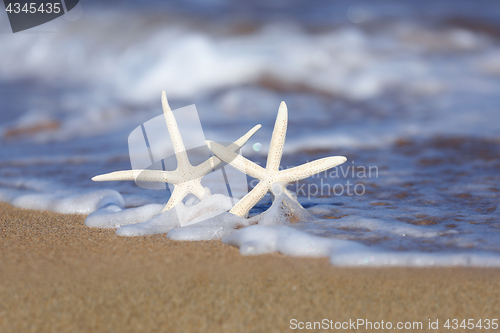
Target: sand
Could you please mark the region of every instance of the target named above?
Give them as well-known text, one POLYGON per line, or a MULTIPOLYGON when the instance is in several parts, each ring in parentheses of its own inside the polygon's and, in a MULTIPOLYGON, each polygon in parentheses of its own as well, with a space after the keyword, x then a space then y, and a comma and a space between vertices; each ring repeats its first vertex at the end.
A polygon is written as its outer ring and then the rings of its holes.
MULTIPOLYGON (((378 269, 358 268, 339 268, 330 265, 327 259, 293 258, 277 254, 249 257, 239 255, 238 249, 225 245, 218 241, 196 242, 177 242, 166 239, 165 235, 131 238, 115 237, 114 230, 92 229, 83 226, 85 216, 16 209, 4 203, 0 206, 0 332, 271 332, 300 331, 290 329, 291 318, 303 322, 329 320, 337 322, 367 318, 373 322, 422 322, 424 330, 404 330, 404 332, 427 332, 428 320, 439 320, 440 329, 431 332, 471 332, 476 330, 449 330, 442 327, 446 319, 500 319, 500 269, 440 268, 425 269, 405 268, 378 269)), ((370 331, 362 328, 356 332, 370 331)))

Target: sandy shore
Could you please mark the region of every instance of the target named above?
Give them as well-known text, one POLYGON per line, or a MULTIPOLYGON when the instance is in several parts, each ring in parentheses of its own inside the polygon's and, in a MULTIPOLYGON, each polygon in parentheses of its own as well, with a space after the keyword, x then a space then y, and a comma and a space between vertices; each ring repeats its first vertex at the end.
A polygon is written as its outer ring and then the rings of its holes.
POLYGON ((403 332, 427 331, 428 320, 439 320, 440 329, 431 332, 458 332, 471 330, 449 330, 442 327, 446 319, 500 319, 500 269, 437 268, 433 269, 347 269, 330 266, 327 259, 291 258, 276 254, 253 257, 240 256, 237 249, 218 242, 179 242, 167 240, 164 235, 133 238, 116 237, 113 230, 90 229, 83 226, 84 216, 24 210, 0 203, 0 332, 276 332, 289 331, 291 318, 301 322, 329 320, 340 321, 367 319, 376 322, 422 322, 425 330, 407 330, 403 332))

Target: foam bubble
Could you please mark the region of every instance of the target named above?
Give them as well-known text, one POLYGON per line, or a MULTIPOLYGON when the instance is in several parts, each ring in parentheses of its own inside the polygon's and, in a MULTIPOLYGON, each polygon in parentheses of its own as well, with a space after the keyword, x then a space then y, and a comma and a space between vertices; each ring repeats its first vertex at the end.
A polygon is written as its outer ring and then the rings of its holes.
MULTIPOLYGON (((232 203, 238 200, 219 194, 215 194, 206 197, 201 201, 193 197, 187 200, 186 203, 180 203, 171 209, 150 219, 146 219, 143 215, 140 218, 143 222, 126 225, 117 219, 116 214, 99 214, 106 220, 102 223, 110 224, 117 223, 122 226, 115 233, 120 236, 136 236, 165 233, 169 232, 172 228, 177 227, 195 225, 198 229, 186 229, 198 232, 200 228, 205 227, 210 228, 227 227, 227 218, 218 216, 232 208, 232 203), (214 221, 218 225, 213 225, 214 221), (206 222, 207 220, 212 222, 206 222)), ((124 219, 128 221, 134 219, 139 220, 139 215, 143 212, 138 209, 129 209, 121 213, 124 219)), ((149 213, 154 213, 156 208, 152 207, 149 213)), ((186 232, 181 231, 185 236, 186 232)))
POLYGON ((22 208, 44 210, 67 214, 88 214, 108 205, 112 205, 122 209, 125 203, 123 198, 117 191, 111 190, 99 190, 80 194, 76 194, 66 191, 58 191, 52 194, 42 193, 8 192, 9 196, 1 196, 3 201, 7 201, 13 206, 22 208))
POLYGON ((106 228, 118 228, 124 225, 128 225, 147 221, 160 214, 164 205, 158 204, 150 204, 135 208, 123 209, 115 204, 111 204, 103 207, 88 215, 85 221, 85 225, 89 227, 106 228))

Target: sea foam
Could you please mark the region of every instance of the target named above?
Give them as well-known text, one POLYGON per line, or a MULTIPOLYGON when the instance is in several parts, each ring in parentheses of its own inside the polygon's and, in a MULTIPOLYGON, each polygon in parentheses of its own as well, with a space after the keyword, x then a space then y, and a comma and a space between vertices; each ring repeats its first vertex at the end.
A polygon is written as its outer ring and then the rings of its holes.
POLYGON ((124 207, 125 202, 122 196, 116 190, 104 190, 90 191, 80 194, 76 194, 69 191, 57 191, 54 193, 42 193, 31 191, 17 191, 0 189, 0 200, 7 202, 16 207, 30 209, 45 210, 65 214, 89 214, 101 208, 111 206, 121 209, 124 207))
POLYGON ((110 203, 102 206, 87 217, 85 224, 94 227, 117 228, 116 235, 130 237, 165 233, 170 240, 195 241, 221 239, 223 243, 237 247, 242 255, 258 255, 276 252, 290 256, 305 257, 329 257, 332 264, 339 266, 380 266, 384 267, 409 266, 413 267, 458 266, 500 267, 500 256, 480 251, 468 252, 441 252, 433 253, 414 251, 391 251, 375 246, 368 246, 356 241, 343 239, 334 236, 329 238, 315 235, 296 228, 306 221, 334 224, 338 228, 358 228, 371 229, 375 234, 388 233, 411 238, 433 238, 456 234, 455 230, 426 230, 422 227, 409 225, 395 226, 379 219, 370 219, 357 216, 350 216, 328 221, 320 217, 339 209, 333 205, 319 205, 304 209, 294 196, 280 195, 275 198, 271 206, 264 212, 248 218, 238 217, 227 212, 232 206, 231 198, 218 194, 208 196, 201 201, 192 197, 168 211, 161 213, 163 205, 151 204, 140 207, 124 209, 116 204, 110 203))

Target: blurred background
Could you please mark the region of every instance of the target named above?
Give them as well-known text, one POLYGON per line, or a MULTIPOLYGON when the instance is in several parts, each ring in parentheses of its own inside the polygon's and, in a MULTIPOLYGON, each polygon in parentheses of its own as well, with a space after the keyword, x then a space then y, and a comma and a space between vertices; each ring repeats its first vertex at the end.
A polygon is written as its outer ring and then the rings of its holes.
MULTIPOLYGON (((322 193, 300 198, 305 206, 326 203, 339 206, 333 216, 354 215, 431 228, 449 236, 423 244, 401 242, 399 238, 387 246, 407 248, 475 247, 498 252, 500 171, 500 1, 423 0, 419 1, 281 0, 98 1, 86 0, 65 16, 26 32, 11 34, 5 13, 0 14, 0 200, 11 202, 23 193, 69 193, 109 188, 122 192, 129 206, 167 200, 163 193, 141 189, 130 182, 91 183, 92 175, 130 168, 126 137, 141 123, 161 114, 160 92, 165 89, 173 109, 196 103, 206 139, 232 141, 260 122, 263 126, 242 152, 251 159, 264 162, 279 103, 286 100, 289 111, 289 124, 283 166, 288 167, 330 155, 344 155, 349 159, 344 168, 378 167, 377 177, 366 178, 350 172, 337 179, 330 176, 309 179, 306 183, 363 184, 364 195, 322 193), (479 233, 469 231, 471 225, 480 225, 479 233)), ((368 225, 356 230, 335 229, 336 236, 368 242, 383 240, 384 233, 367 235, 368 225)), ((331 234, 333 229, 309 224, 301 227, 321 235, 331 234)), ((269 197, 256 210, 267 208, 269 197)))

